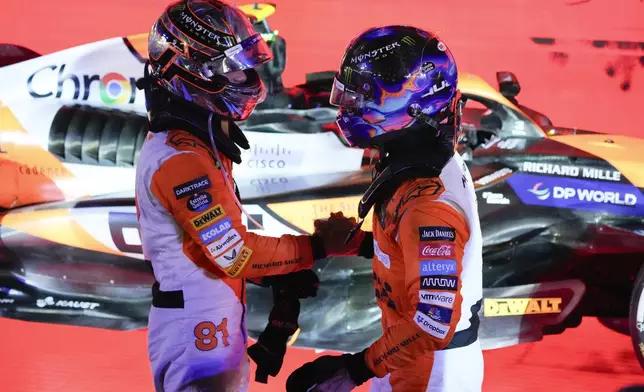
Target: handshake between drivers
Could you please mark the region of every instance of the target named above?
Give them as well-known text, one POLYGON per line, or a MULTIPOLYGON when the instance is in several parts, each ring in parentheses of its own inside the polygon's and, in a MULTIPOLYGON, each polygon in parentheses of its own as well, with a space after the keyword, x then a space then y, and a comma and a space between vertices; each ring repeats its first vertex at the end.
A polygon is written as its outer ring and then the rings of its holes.
POLYGON ((360 229, 362 222, 357 223, 355 218, 351 217, 345 217, 341 211, 336 213, 331 213, 329 218, 324 220, 320 219, 314 221, 314 225, 315 231, 313 236, 319 238, 326 252, 326 257, 341 256, 353 256, 360 255, 368 258, 373 253, 372 248, 372 235, 360 229))

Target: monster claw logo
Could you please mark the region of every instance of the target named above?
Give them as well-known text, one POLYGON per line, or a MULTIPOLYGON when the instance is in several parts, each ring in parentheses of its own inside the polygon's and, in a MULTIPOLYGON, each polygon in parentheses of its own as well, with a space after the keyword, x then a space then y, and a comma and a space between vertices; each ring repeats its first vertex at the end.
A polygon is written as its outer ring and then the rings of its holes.
POLYGON ((550 196, 550 189, 546 188, 544 189, 540 189, 540 187, 544 184, 540 182, 533 186, 533 188, 527 190, 533 194, 540 200, 545 200, 549 198, 550 196))
POLYGON ((352 70, 353 71, 351 67, 345 66, 343 71, 344 73, 345 82, 348 83, 350 83, 352 74, 352 70))
POLYGON ((410 46, 413 46, 415 44, 415 40, 412 38, 408 36, 405 36, 401 41, 401 42, 410 46))

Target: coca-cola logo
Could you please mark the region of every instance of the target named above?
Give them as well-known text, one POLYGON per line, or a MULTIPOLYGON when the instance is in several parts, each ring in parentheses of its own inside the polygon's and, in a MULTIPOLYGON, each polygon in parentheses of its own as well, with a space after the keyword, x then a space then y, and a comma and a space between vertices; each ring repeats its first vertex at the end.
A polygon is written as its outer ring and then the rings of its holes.
POLYGON ((420 244, 419 251, 419 255, 422 257, 452 257, 454 254, 454 244, 420 244))

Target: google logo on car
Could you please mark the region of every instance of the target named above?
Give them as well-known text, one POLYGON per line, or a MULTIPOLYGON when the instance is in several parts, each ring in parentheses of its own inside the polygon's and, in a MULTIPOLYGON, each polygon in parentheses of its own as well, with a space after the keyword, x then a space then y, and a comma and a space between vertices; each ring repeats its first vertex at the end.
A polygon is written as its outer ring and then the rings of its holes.
POLYGON ((66 70, 66 64, 60 65, 48 65, 37 70, 27 79, 27 90, 32 97, 37 99, 44 98, 68 99, 86 101, 99 98, 104 103, 109 105, 116 104, 134 104, 137 96, 136 78, 132 77, 127 78, 117 72, 110 72, 104 75, 92 74, 77 74, 66 70))
POLYGON ((107 104, 119 104, 128 102, 132 94, 132 84, 126 78, 119 74, 113 72, 105 75, 100 79, 100 96, 103 102, 107 104))

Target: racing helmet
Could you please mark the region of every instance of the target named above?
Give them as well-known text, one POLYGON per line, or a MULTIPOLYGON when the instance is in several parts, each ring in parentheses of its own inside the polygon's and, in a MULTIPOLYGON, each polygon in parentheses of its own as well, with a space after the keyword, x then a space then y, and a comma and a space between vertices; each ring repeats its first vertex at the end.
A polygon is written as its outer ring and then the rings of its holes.
POLYGON ((335 75, 329 103, 340 108, 337 119, 337 125, 349 145, 364 148, 379 145, 402 135, 404 130, 419 129, 441 135, 446 135, 453 148, 460 129, 461 96, 457 87, 458 75, 455 61, 449 49, 434 33, 409 26, 394 25, 368 29, 350 42, 342 59, 340 69, 335 75))
POLYGON ((149 60, 147 71, 152 80, 162 88, 179 98, 197 105, 222 117, 237 121, 244 120, 250 115, 257 104, 262 102, 266 96, 266 89, 255 67, 268 62, 272 59, 272 52, 260 33, 256 33, 248 17, 239 9, 219 0, 180 0, 169 5, 151 29, 148 46, 149 60))

